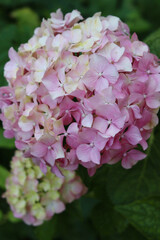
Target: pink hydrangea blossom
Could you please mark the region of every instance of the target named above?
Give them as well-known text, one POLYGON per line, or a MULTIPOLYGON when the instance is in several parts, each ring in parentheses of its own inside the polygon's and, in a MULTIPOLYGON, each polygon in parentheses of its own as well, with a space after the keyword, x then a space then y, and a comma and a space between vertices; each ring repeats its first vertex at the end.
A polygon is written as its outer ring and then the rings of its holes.
POLYGON ((3 123, 5 137, 15 137, 16 147, 24 152, 26 157, 32 157, 35 163, 39 165, 44 172, 50 167, 52 172, 61 177, 60 168, 75 170, 80 164, 87 168, 90 175, 94 174, 96 169, 105 164, 111 164, 121 161, 123 168, 130 168, 146 156, 137 149, 140 144, 144 150, 148 149, 147 141, 153 129, 158 123, 157 113, 160 106, 160 67, 157 57, 151 53, 147 45, 139 40, 136 34, 130 35, 128 26, 117 17, 113 16, 102 17, 99 12, 84 21, 77 9, 64 16, 59 8, 56 13, 52 13, 50 18, 42 21, 41 26, 35 30, 33 37, 26 43, 20 46, 17 53, 12 47, 9 51, 10 60, 5 66, 5 75, 9 86, 0 88, 0 103, 1 113, 0 118, 3 123))

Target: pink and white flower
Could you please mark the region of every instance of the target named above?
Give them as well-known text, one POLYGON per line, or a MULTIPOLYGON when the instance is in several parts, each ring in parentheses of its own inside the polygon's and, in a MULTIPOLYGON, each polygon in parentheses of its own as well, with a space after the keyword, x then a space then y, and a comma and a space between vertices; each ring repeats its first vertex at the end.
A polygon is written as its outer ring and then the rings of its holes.
MULTIPOLYGON (((79 164, 87 168, 91 175, 103 164, 111 164, 121 161, 123 167, 130 168, 138 161, 144 158, 145 154, 137 150, 139 144, 145 151, 148 147, 147 140, 150 136, 153 128, 158 124, 157 112, 160 106, 160 66, 157 57, 149 52, 149 47, 138 39, 137 34, 130 35, 128 26, 117 17, 113 16, 101 17, 99 12, 84 21, 78 10, 74 10, 64 16, 59 8, 56 13, 52 13, 50 18, 42 21, 41 26, 35 30, 33 37, 26 44, 22 44, 17 53, 12 47, 9 51, 10 61, 6 64, 4 74, 10 86, 0 88, 0 103, 1 113, 0 118, 3 123, 5 137, 14 137, 17 148, 24 151, 25 156, 34 158, 34 164, 39 164, 43 171, 47 172, 47 166, 51 166, 51 171, 59 176, 63 175, 59 168, 76 170, 79 164)), ((53 209, 55 205, 51 204, 47 209, 53 209)), ((38 212, 39 207, 35 206, 34 212, 38 212)), ((75 192, 74 186, 72 190, 73 196, 75 192)), ((27 214, 26 219, 31 219, 27 214)))

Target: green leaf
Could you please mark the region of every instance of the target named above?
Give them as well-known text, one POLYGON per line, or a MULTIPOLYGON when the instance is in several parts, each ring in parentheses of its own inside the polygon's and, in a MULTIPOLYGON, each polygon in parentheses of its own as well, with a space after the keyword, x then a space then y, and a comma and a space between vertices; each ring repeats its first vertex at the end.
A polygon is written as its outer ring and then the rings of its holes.
POLYGON ((39 240, 52 240, 55 234, 56 227, 57 221, 56 215, 55 217, 54 215, 53 219, 44 223, 43 224, 43 225, 36 227, 35 232, 36 238, 39 240))
POLYGON ((34 0, 13 0, 15 1, 11 0, 7 0, 3 1, 5 0, 0 0, 0 4, 6 6, 11 6, 9 7, 13 6, 17 6, 23 4, 28 3, 34 0))
POLYGON ((149 46, 150 47, 150 51, 155 54, 160 58, 160 29, 159 29, 153 33, 146 38, 145 41, 149 46))
POLYGON ((154 240, 159 240, 160 238, 160 198, 151 198, 153 199, 148 199, 136 201, 130 204, 118 206, 115 207, 117 211, 127 218, 128 221, 137 229, 149 239, 154 240))
POLYGON ((140 13, 139 9, 135 7, 135 5, 134 0, 124 0, 120 2, 122 3, 118 5, 120 5, 120 6, 117 12, 117 14, 122 20, 128 24, 131 31, 132 32, 137 32, 141 34, 142 34, 147 31, 151 28, 151 26, 150 22, 143 18, 143 17, 140 13))
POLYGON ((0 164, 0 187, 4 189, 5 189, 5 184, 7 176, 8 177, 10 173, 7 171, 9 170, 7 170, 2 166, 0 164))
POLYGON ((8 51, 11 46, 13 46, 14 42, 17 38, 17 26, 13 24, 9 24, 0 29, 1 30, 0 39, 0 72, 0 86, 2 86, 7 85, 7 81, 5 79, 3 75, 4 71, 4 66, 5 64, 8 60, 8 51))
POLYGON ((12 17, 16 18, 19 24, 24 25, 28 24, 29 25, 33 27, 33 28, 38 26, 39 24, 39 19, 37 14, 31 9, 27 7, 23 7, 25 8, 18 9, 13 11, 11 15, 12 17))
POLYGON ((3 214, 1 210, 0 211, 0 222, 3 218, 3 214))
POLYGON ((110 167, 107 178, 108 183, 107 186, 107 191, 111 200, 115 204, 124 204, 134 202, 132 201, 151 196, 160 196, 160 160, 159 162, 160 150, 159 146, 160 138, 160 126, 157 126, 152 137, 149 142, 149 148, 147 152, 147 158, 141 161, 137 164, 132 169, 126 170, 121 167, 120 163, 110 167))
POLYGON ((93 209, 97 204, 99 201, 96 199, 92 197, 88 197, 87 195, 83 196, 79 199, 80 206, 80 210, 82 214, 85 219, 89 217, 90 217, 91 213, 93 209))
POLYGON ((1 52, 5 52, 4 51, 9 49, 11 46, 13 40, 17 38, 17 26, 13 24, 7 24, 9 25, 4 25, 6 26, 1 29, 0 39, 1 45, 0 43, 0 48, 1 52), (6 41, 3 40, 6 39, 6 41))
POLYGON ((66 206, 66 210, 61 214, 56 215, 53 217, 53 221, 54 221, 54 217, 58 217, 57 218, 56 230, 55 239, 68 240, 72 239, 81 240, 97 240, 95 230, 92 225, 91 222, 91 220, 87 219, 84 217, 82 212, 81 211, 81 205, 79 202, 79 200, 77 200, 70 204, 67 204, 66 206))
POLYGON ((27 41, 33 35, 35 28, 39 26, 40 24, 39 18, 36 12, 35 12, 31 9, 27 7, 25 7, 23 8, 14 10, 11 14, 12 18, 15 18, 17 20, 18 36, 18 45, 27 41))
POLYGON ((14 149, 15 148, 14 139, 6 139, 3 135, 3 130, 4 129, 0 128, 0 148, 14 149))
POLYGON ((100 236, 102 237, 107 236, 114 235, 114 233, 121 233, 125 230, 128 225, 128 221, 122 216, 114 210, 113 206, 106 198, 104 202, 102 202, 96 206, 92 212, 91 220, 92 220, 94 226, 97 230, 100 236))
POLYGON ((14 217, 13 213, 11 212, 13 211, 9 211, 7 215, 7 220, 8 220, 12 223, 16 223, 22 221, 19 219, 14 217))

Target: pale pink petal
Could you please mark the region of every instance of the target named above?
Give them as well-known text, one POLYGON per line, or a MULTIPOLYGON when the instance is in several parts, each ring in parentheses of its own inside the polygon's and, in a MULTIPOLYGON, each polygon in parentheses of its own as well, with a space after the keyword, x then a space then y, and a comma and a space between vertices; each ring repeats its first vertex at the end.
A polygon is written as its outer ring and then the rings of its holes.
POLYGON ((91 161, 97 164, 100 164, 100 160, 101 156, 99 150, 95 147, 93 147, 90 152, 90 157, 91 161))
POLYGON ((29 119, 25 118, 27 117, 22 116, 19 120, 18 124, 21 129, 25 132, 27 132, 33 129, 34 124, 35 124, 33 120, 29 119))
POLYGON ((103 77, 102 77, 98 78, 98 80, 96 82, 95 86, 95 90, 100 93, 104 90, 108 88, 109 84, 107 79, 103 77))
POLYGON ((146 102, 147 106, 153 109, 158 108, 160 107, 160 93, 156 93, 152 96, 148 96, 146 99, 146 102))
POLYGON ((114 137, 119 131, 120 133, 120 129, 118 128, 113 124, 112 123, 106 132, 105 135, 108 136, 114 137))
POLYGON ((50 91, 53 91, 58 87, 59 83, 58 79, 56 75, 56 73, 57 72, 53 71, 51 72, 43 78, 43 83, 46 88, 50 91))
POLYGON ((52 145, 54 147, 55 159, 64 158, 64 151, 60 142, 56 142, 56 143, 52 145))
POLYGON ((69 134, 74 133, 78 133, 79 128, 78 130, 78 124, 74 122, 75 123, 70 124, 67 130, 67 133, 71 133, 69 134))
POLYGON ((97 78, 97 74, 93 71, 89 70, 84 76, 82 80, 85 85, 86 85, 89 90, 93 91, 94 90, 97 78))
POLYGON ((94 128, 102 133, 105 133, 107 129, 108 125, 108 121, 103 118, 99 117, 96 117, 93 124, 93 128, 94 128))
POLYGON ((97 54, 93 54, 92 56, 91 54, 90 60, 90 64, 92 71, 96 71, 98 74, 104 72, 104 71, 108 66, 108 69, 110 65, 107 59, 104 57, 97 54))
POLYGON ((44 144, 40 142, 38 142, 34 144, 31 148, 31 154, 36 157, 40 158, 46 155, 47 151, 47 146, 44 144))
POLYGON ((138 128, 139 127, 137 127, 133 125, 129 127, 127 131, 126 131, 124 135, 125 135, 127 139, 130 144, 135 145, 139 143, 142 139, 142 137, 138 128))
POLYGON ((74 24, 80 20, 84 19, 83 18, 80 13, 79 11, 75 10, 74 9, 71 13, 67 13, 65 16, 66 24, 67 25, 70 27, 74 25, 74 24))
POLYGON ((102 135, 104 134, 101 134, 101 135, 97 133, 96 138, 94 140, 94 145, 97 147, 99 151, 103 150, 105 146, 107 141, 109 141, 107 139, 101 136, 102 135))
POLYGON ((104 72, 103 75, 111 84, 115 84, 118 78, 118 73, 114 65, 110 64, 109 63, 108 67, 106 67, 104 72))
POLYGON ((83 162, 87 162, 91 161, 90 157, 91 147, 87 144, 83 144, 79 145, 79 146, 76 151, 76 152, 78 159, 82 161, 83 162))
POLYGON ((93 115, 91 114, 87 114, 82 120, 82 125, 85 127, 91 127, 93 122, 93 115))
POLYGON ((131 62, 129 58, 125 56, 123 56, 119 61, 114 64, 116 67, 118 71, 131 72, 132 70, 132 66, 131 62))
POLYGON ((109 24, 108 28, 110 31, 114 31, 117 30, 119 22, 120 22, 120 19, 117 17, 113 16, 109 15, 111 16, 107 16, 107 18, 106 18, 109 24))

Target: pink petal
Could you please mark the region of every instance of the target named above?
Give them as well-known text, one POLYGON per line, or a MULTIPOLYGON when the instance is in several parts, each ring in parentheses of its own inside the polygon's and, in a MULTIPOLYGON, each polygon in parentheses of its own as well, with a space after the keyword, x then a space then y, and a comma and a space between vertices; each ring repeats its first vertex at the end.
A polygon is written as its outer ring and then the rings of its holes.
POLYGON ((67 133, 71 133, 69 134, 74 133, 78 133, 79 128, 78 130, 78 124, 74 122, 75 123, 70 124, 67 130, 67 133))
POLYGON ((71 190, 73 194, 77 195, 81 193, 83 189, 83 184, 82 186, 81 182, 76 181, 74 182, 73 182, 71 186, 71 190))
POLYGON ((12 139, 10 138, 14 138, 15 134, 13 130, 4 130, 3 134, 5 138, 12 139))
POLYGON ((106 68, 105 69, 104 74, 103 72, 103 76, 110 82, 108 83, 115 84, 117 80, 119 75, 118 74, 117 70, 116 70, 115 66, 112 65, 112 64, 108 64, 110 65, 106 68))
POLYGON ((85 127, 91 127, 93 122, 93 115, 91 114, 87 114, 82 120, 82 125, 85 127))
POLYGON ((31 149, 31 154, 36 157, 39 158, 40 158, 46 155, 47 151, 47 146, 44 144, 40 142, 38 142, 34 144, 31 149))
POLYGON ((100 160, 101 156, 99 150, 95 147, 93 147, 90 152, 90 157, 91 161, 97 164, 100 164, 100 160))
POLYGON ((124 135, 125 135, 129 143, 133 145, 137 145, 142 139, 142 137, 138 128, 139 127, 137 127, 133 125, 129 127, 127 131, 126 131, 124 135))
POLYGON ((158 93, 156 93, 152 96, 150 96, 146 98, 146 103, 148 107, 155 109, 155 108, 159 108, 160 106, 160 94, 158 93))
POLYGON ((51 166, 54 166, 55 162, 55 152, 52 150, 48 150, 45 156, 45 159, 47 163, 51 166))
POLYGON ((93 71, 89 70, 84 76, 82 80, 85 85, 86 85, 89 90, 93 91, 95 87, 95 85, 97 78, 97 74, 93 71))
POLYGON ((117 104, 105 104, 107 105, 100 106, 96 111, 97 115, 99 115, 103 117, 108 119, 109 120, 117 119, 118 117, 122 117, 121 114, 121 113, 117 104))
POLYGON ((90 61, 90 67, 92 68, 92 72, 95 71, 98 73, 104 72, 103 71, 107 68, 109 68, 109 64, 110 65, 107 59, 104 57, 97 54, 93 54, 92 56, 91 54, 90 61))
POLYGON ((51 169, 51 172, 55 174, 57 177, 65 179, 64 178, 64 176, 60 170, 55 164, 51 169))
POLYGON ((43 83, 46 88, 50 91, 53 91, 58 87, 59 83, 58 79, 56 75, 56 73, 57 72, 53 71, 51 72, 43 78, 43 83))
POLYGON ((99 78, 98 78, 97 82, 96 80, 95 90, 100 93, 103 91, 101 90, 107 89, 109 85, 108 80, 106 78, 102 77, 101 77, 99 78))
POLYGON ((106 132, 106 134, 104 135, 114 137, 119 131, 120 133, 120 129, 118 128, 113 124, 112 123, 106 132))
POLYGON ((140 108, 136 105, 132 105, 130 106, 133 112, 134 116, 136 119, 140 119, 142 116, 140 113, 140 108))
POLYGON ((134 165, 140 160, 144 159, 146 156, 147 155, 137 150, 132 150, 128 152, 123 158, 121 163, 124 168, 128 169, 132 168, 133 164, 134 165))
POLYGON ((131 62, 129 58, 125 56, 124 56, 116 63, 115 64, 115 65, 118 71, 120 71, 131 72, 132 70, 132 66, 131 62))
POLYGON ((21 119, 20 117, 18 124, 21 129, 25 132, 27 132, 33 129, 34 123, 34 121, 26 118, 26 120, 25 121, 21 120, 21 119))
POLYGON ((94 128, 102 133, 105 133, 107 129, 108 125, 108 121, 103 118, 99 117, 96 117, 93 124, 93 128, 94 128))
POLYGON ((76 151, 76 152, 78 159, 82 161, 83 162, 87 162, 91 161, 90 157, 91 147, 87 144, 83 144, 79 145, 79 146, 76 151))
POLYGON ((80 143, 78 135, 71 134, 73 135, 69 135, 66 137, 66 141, 69 146, 74 149, 76 149, 79 145, 80 143))
POLYGON ((65 157, 63 148, 60 142, 56 142, 56 143, 52 145, 54 147, 55 159, 57 159, 64 158, 65 157))

